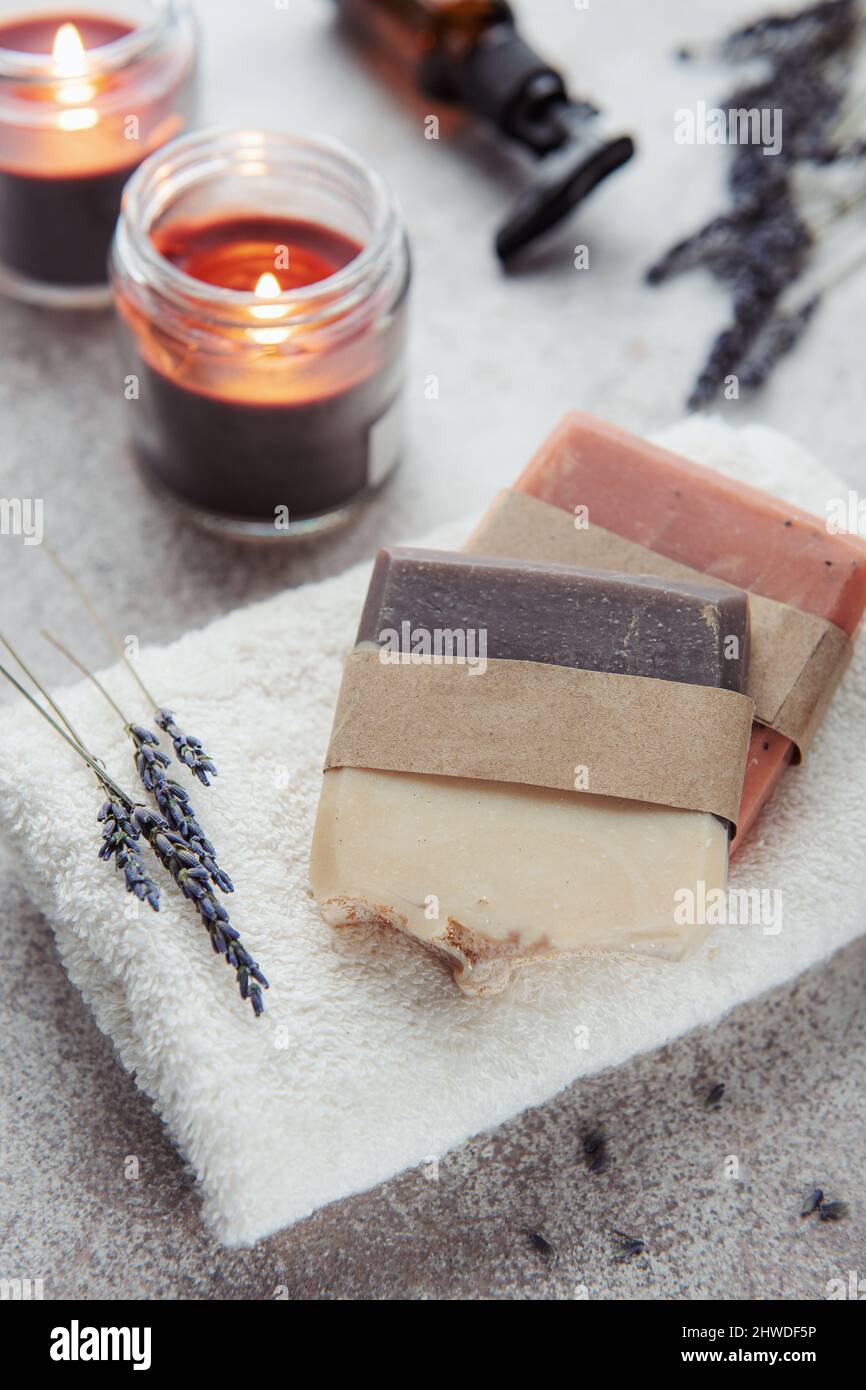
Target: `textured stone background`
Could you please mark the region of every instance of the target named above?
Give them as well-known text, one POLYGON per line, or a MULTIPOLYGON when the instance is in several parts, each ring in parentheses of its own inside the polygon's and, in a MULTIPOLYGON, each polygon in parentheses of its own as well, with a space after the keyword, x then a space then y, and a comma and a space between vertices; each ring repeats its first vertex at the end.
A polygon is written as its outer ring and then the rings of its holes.
MULTIPOLYGON (((271 1297, 280 1285, 297 1297, 573 1297, 581 1286, 596 1298, 824 1297, 827 1279, 866 1269, 863 1196, 866 1037, 861 1006, 866 947, 862 942, 786 989, 738 1011, 719 1027, 587 1082, 442 1161, 437 1181, 417 1171, 327 1210, 247 1253, 222 1252, 201 1227, 193 1185, 145 1100, 123 1072, 59 967, 49 931, 17 889, 0 854, 3 949, 0 1198, 0 1276, 45 1277, 47 1297, 271 1297), (798 1218, 801 1194, 815 1182, 852 1203, 850 1219, 836 1226, 798 1218), (610 1129, 610 1170, 589 1178, 579 1154, 582 1134, 601 1120, 610 1129), (613 1227, 644 1237, 647 1254, 617 1265, 613 1227), (719 1080, 728 1088, 721 1111, 706 1113, 701 1097, 719 1080), (533 1251, 526 1231, 540 1230, 556 1249, 549 1259, 533 1251), (726 1155, 739 1156, 740 1181, 722 1176, 726 1155), (124 1179, 125 1156, 140 1158, 139 1180, 124 1179)), ((672 49, 756 13, 752 0, 697 6, 690 0, 594 0, 585 12, 562 0, 524 2, 528 31, 641 137, 642 160, 607 187, 519 278, 500 275, 488 250, 491 232, 519 181, 516 169, 489 140, 459 125, 435 146, 420 137, 427 105, 383 86, 332 31, 328 0, 296 0, 283 12, 269 0, 199 4, 205 39, 201 94, 205 121, 327 130, 364 152, 401 190, 416 259, 408 460, 401 475, 355 530, 314 550, 282 554, 229 547, 186 530, 145 490, 126 457, 121 373, 109 317, 61 316, 0 302, 0 493, 45 498, 47 532, 90 587, 102 593, 122 632, 165 640, 229 607, 341 568, 377 546, 482 507, 493 491, 509 482, 563 410, 577 404, 645 432, 676 418, 701 355, 724 319, 722 297, 700 276, 655 292, 640 283, 646 263, 720 204, 725 151, 674 146, 672 110, 729 91, 729 74, 673 62, 672 49), (592 271, 578 276, 571 267, 575 241, 590 245, 592 271), (424 378, 440 375, 441 400, 425 401, 424 378)), ((866 273, 829 299, 802 347, 757 401, 725 404, 728 418, 786 428, 863 492, 862 397, 866 273)), ((0 542, 1 621, 48 678, 67 679, 35 634, 47 618, 96 663, 106 655, 39 551, 4 537, 0 542)), ((844 253, 844 235, 827 251, 830 262, 844 253)))

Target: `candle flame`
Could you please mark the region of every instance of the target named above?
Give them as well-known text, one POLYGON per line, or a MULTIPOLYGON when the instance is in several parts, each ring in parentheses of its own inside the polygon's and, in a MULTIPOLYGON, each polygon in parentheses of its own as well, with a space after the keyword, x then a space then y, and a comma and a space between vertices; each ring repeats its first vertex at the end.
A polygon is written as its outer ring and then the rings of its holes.
MULTIPOLYGON (((269 272, 265 272, 259 278, 255 286, 254 292, 257 297, 263 299, 271 299, 282 294, 282 288, 276 276, 269 272)), ((263 345, 276 345, 285 341, 289 336, 289 328, 279 328, 248 330, 251 338, 256 342, 263 345)), ((284 317, 286 310, 282 304, 261 304, 251 308, 250 313, 258 319, 278 319, 284 317)))
MULTIPOLYGON (((256 284, 254 292, 258 298, 271 299, 280 295, 282 290, 279 282, 274 274, 267 272, 262 274, 256 284)), ((284 311, 280 305, 256 306, 252 311, 257 318, 268 318, 281 317, 284 311)))
MULTIPOLYGON (((53 43, 52 58, 54 72, 61 81, 56 93, 58 100, 67 105, 82 106, 93 98, 96 90, 91 82, 68 80, 85 78, 88 70, 86 51, 78 29, 74 23, 64 23, 58 29, 53 43)), ((59 121, 60 128, 69 130, 83 129, 95 124, 97 119, 96 113, 92 111, 61 113, 59 121)))
POLYGON ((64 23, 58 28, 53 45, 52 57, 56 73, 60 76, 82 76, 86 70, 85 49, 79 32, 74 23, 64 23))

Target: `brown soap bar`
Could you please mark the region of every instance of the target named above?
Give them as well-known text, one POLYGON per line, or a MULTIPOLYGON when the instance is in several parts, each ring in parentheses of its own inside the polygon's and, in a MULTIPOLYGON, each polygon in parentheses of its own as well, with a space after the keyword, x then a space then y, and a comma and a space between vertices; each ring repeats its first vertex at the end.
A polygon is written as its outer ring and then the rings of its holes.
POLYGON ((745 594, 724 585, 671 581, 575 569, 569 566, 395 547, 379 552, 357 635, 358 643, 381 645, 385 633, 398 633, 408 651, 412 632, 483 631, 487 658, 542 663, 743 691, 748 658, 748 602, 745 594))
MULTIPOLYGON (((409 737, 423 764, 335 760, 325 774, 310 865, 312 890, 326 920, 335 927, 390 925, 449 959, 459 988, 475 996, 504 988, 515 965, 566 955, 622 952, 678 961, 700 944, 708 927, 676 909, 681 894, 725 888, 729 825, 709 811, 650 797, 659 787, 654 773, 648 793, 612 791, 596 757, 581 758, 591 718, 552 716, 550 687, 577 676, 583 684, 621 685, 614 699, 569 706, 601 716, 602 746, 621 766, 646 765, 659 740, 681 771, 693 750, 712 758, 689 718, 671 720, 667 711, 684 695, 731 702, 744 690, 748 658, 748 598, 726 585, 674 582, 470 555, 398 549, 379 554, 361 622, 348 701, 345 678, 334 735, 364 726, 374 739, 409 737), (489 665, 476 671, 442 670, 436 689, 460 688, 464 701, 448 705, 448 734, 418 699, 414 655, 447 658, 448 635, 477 656, 482 632, 489 665), (467 764, 490 765, 490 749, 501 736, 507 751, 531 749, 531 778, 467 770, 467 764), (567 764, 568 784, 543 780, 534 749, 539 726, 553 741, 554 761, 567 764), (657 706, 637 718, 622 691, 621 681, 651 691, 657 706), (400 699, 398 722, 383 712, 380 670, 395 658, 406 669, 388 671, 389 697, 400 699), (499 678, 531 674, 532 681, 514 680, 506 701, 499 678), (463 760, 449 752, 450 729, 463 760), (521 703, 512 692, 531 690, 521 703)), ((737 769, 741 779, 746 733, 744 725, 737 769)))

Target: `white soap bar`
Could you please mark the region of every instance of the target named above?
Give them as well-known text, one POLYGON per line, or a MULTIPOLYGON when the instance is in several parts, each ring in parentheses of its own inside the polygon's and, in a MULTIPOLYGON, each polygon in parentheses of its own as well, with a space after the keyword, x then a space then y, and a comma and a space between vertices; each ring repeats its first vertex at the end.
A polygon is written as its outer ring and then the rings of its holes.
POLYGON ((311 857, 312 890, 327 922, 336 928, 374 924, 395 927, 449 958, 459 988, 472 995, 504 989, 514 965, 566 954, 633 953, 680 961, 706 937, 707 927, 680 922, 684 889, 696 894, 726 887, 728 829, 713 815, 599 796, 464 779, 339 767, 325 774, 311 857))

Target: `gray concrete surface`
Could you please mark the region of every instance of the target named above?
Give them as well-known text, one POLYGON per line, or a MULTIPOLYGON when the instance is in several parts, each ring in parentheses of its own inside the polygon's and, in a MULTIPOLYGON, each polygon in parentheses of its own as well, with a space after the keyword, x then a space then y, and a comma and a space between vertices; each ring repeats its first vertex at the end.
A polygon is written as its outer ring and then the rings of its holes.
MULTIPOLYGON (((212 1243, 199 1220, 194 1184, 60 968, 48 928, 22 896, 0 855, 0 1038, 0 1277, 44 1277, 47 1297, 268 1298, 282 1285, 295 1297, 570 1298, 584 1286, 591 1298, 823 1298, 828 1278, 866 1273, 864 1028, 862 1000, 866 945, 862 942, 785 990, 737 1011, 721 1026, 585 1083, 445 1159, 436 1181, 417 1171, 331 1208, 249 1252, 224 1252, 212 1243), (852 1203, 850 1217, 836 1226, 797 1215, 803 1192, 815 1181, 852 1203), (610 1128, 611 1168, 590 1178, 580 1157, 581 1135, 601 1120, 610 1128), (646 1239, 647 1254, 618 1265, 613 1227, 646 1239), (701 1096, 718 1080, 728 1087, 721 1110, 707 1114, 701 1096), (555 1248, 547 1259, 531 1248, 527 1230, 541 1231, 555 1248), (721 1175, 731 1154, 741 1162, 738 1181, 721 1175), (124 1177, 128 1156, 138 1158, 138 1179, 124 1177)), ((277 554, 233 548, 184 529, 145 489, 126 456, 122 382, 109 318, 57 315, 0 302, 0 495, 44 497, 48 533, 89 587, 101 593, 122 632, 164 641, 237 604, 342 568, 381 545, 478 509, 515 474, 564 409, 577 404, 645 432, 672 421, 724 309, 714 289, 699 277, 658 293, 642 286, 641 273, 654 254, 717 207, 724 170, 711 152, 677 150, 671 137, 673 107, 726 88, 717 70, 690 73, 669 60, 677 42, 712 34, 761 8, 750 0, 699 8, 690 0, 610 0, 580 13, 558 0, 523 5, 533 37, 642 134, 643 159, 587 208, 579 236, 592 247, 592 274, 575 278, 570 232, 525 277, 503 281, 490 258, 489 238, 515 177, 484 139, 467 132, 434 149, 419 137, 424 106, 401 103, 333 37, 326 0, 294 0, 288 12, 212 0, 200 7, 206 41, 202 86, 205 120, 328 130, 365 152, 400 188, 415 246, 416 278, 410 388, 410 446, 403 474, 353 531, 314 550, 277 554), (426 402, 422 384, 430 372, 442 378, 439 402, 426 402)), ((866 489, 862 450, 862 355, 866 274, 825 305, 802 347, 758 400, 727 404, 727 417, 786 428, 862 491, 866 489)), ((106 654, 38 549, 0 540, 0 621, 49 680, 67 675, 36 635, 47 616, 93 662, 106 654)))

